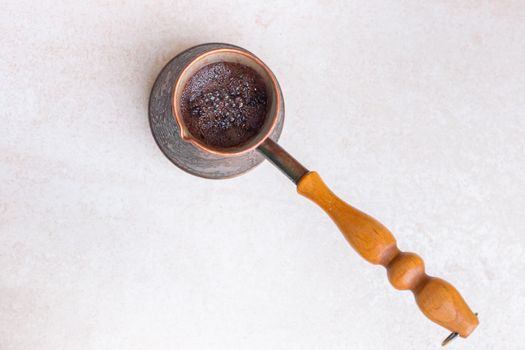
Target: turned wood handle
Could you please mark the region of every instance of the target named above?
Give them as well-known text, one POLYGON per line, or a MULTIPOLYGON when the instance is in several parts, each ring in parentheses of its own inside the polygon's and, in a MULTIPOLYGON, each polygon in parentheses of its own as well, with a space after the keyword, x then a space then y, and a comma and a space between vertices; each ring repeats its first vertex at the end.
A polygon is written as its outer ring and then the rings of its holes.
POLYGON ((382 265, 387 269, 388 279, 396 289, 405 290, 411 290, 421 311, 432 321, 466 338, 476 327, 479 322, 477 317, 471 310, 457 290, 449 283, 439 278, 429 276, 425 273, 424 262, 418 255, 408 252, 402 252, 397 248, 396 241, 390 231, 375 219, 349 205, 336 196, 324 183, 316 172, 309 172, 300 179, 297 186, 298 192, 320 206, 331 218, 337 225, 352 247, 365 259, 371 263, 382 265))

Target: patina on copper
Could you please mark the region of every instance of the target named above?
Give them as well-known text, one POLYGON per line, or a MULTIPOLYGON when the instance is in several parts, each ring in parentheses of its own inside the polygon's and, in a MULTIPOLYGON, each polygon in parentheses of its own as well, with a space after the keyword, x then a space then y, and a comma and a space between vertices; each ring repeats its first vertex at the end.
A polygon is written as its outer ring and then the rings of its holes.
POLYGON ((152 132, 157 143, 163 152, 171 161, 182 169, 194 175, 214 179, 228 178, 239 175, 260 164, 265 157, 280 169, 295 183, 309 171, 276 143, 281 133, 284 119, 284 104, 281 89, 272 71, 258 58, 247 50, 228 44, 211 43, 196 46, 185 51, 177 56, 165 66, 154 85, 150 98, 149 113, 152 132), (189 78, 202 67, 215 62, 232 62, 242 64, 254 69, 264 79, 269 97, 269 107, 263 127, 250 141, 237 147, 223 148, 209 146, 191 134, 185 125, 181 110, 181 98, 184 87, 189 78))
MULTIPOLYGON (((242 53, 246 58, 254 55, 239 47, 227 44, 215 43, 210 43, 196 46, 186 50, 175 57, 162 69, 153 86, 150 97, 149 106, 149 118, 151 130, 157 144, 165 156, 174 164, 183 170, 194 175, 210 179, 221 179, 234 177, 242 174, 257 166, 264 160, 264 156, 254 148, 258 145, 249 145, 240 152, 231 152, 225 156, 218 149, 211 152, 193 142, 189 142, 182 137, 184 133, 174 114, 174 89, 183 71, 195 60, 211 51, 228 49, 242 53)), ((284 120, 284 104, 281 89, 275 79, 274 91, 278 95, 275 97, 276 105, 275 111, 271 116, 272 123, 270 130, 264 130, 264 139, 278 140, 281 134, 284 120)), ((260 62, 259 58, 252 62, 260 62)))

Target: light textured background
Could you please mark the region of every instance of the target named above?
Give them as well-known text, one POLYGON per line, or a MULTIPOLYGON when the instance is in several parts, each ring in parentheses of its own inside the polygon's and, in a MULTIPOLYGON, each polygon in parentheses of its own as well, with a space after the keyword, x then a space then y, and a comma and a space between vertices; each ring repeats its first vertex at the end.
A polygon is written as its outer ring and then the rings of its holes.
POLYGON ((376 216, 394 232, 401 248, 423 255, 430 273, 450 280, 480 314, 481 326, 470 338, 450 345, 457 349, 524 349, 525 278, 525 1, 321 1, 317 2, 95 1, 2 1, 0 20, 0 350, 155 349, 437 349, 447 332, 422 316, 409 293, 396 291, 389 285, 383 269, 369 265, 352 251, 327 217, 312 204, 299 197, 287 179, 267 163, 241 178, 218 182, 200 179, 183 173, 164 158, 151 137, 147 119, 148 94, 158 72, 169 59, 183 49, 202 42, 222 41, 244 46, 258 55, 275 71, 284 91, 288 117, 280 143, 308 166, 319 171, 336 192, 356 206, 376 216))

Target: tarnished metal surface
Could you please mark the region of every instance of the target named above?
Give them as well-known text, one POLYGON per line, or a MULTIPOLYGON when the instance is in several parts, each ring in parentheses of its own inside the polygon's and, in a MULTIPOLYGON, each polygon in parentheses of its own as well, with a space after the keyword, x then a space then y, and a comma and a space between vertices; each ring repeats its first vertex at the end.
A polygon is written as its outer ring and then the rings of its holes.
MULTIPOLYGON (((161 71, 152 89, 149 105, 149 116, 150 126, 154 137, 159 147, 169 160, 183 170, 191 174, 205 178, 214 179, 230 178, 244 173, 261 163, 265 158, 255 150, 239 156, 223 157, 201 151, 193 145, 181 139, 179 127, 174 118, 172 111, 172 90, 177 78, 188 62, 197 56, 209 50, 223 47, 239 48, 231 45, 213 43, 196 46, 185 51, 173 58, 161 71)), ((277 141, 281 133, 284 120, 284 105, 281 105, 281 112, 279 116, 277 125, 270 136, 272 140, 277 141)))
POLYGON ((278 168, 289 178, 296 184, 298 184, 300 180, 308 171, 304 166, 275 142, 270 139, 266 139, 261 145, 259 145, 258 149, 268 160, 278 168))

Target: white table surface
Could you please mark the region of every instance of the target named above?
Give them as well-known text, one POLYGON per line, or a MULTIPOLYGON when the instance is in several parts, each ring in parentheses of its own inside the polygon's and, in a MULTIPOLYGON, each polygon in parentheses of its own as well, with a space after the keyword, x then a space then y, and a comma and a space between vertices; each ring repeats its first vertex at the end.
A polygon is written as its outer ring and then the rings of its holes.
POLYGON ((382 268, 370 265, 351 250, 333 224, 314 205, 296 194, 293 185, 267 162, 239 179, 210 181, 188 175, 172 165, 159 150, 150 133, 147 117, 148 94, 160 68, 179 51, 203 42, 220 41, 244 46, 262 58, 275 72, 284 90, 287 112, 281 144, 310 168, 317 170, 339 195, 377 218, 393 231, 401 249, 419 253, 425 260, 428 272, 452 282, 480 315, 481 325, 468 340, 456 340, 451 349, 523 349, 525 309, 525 3, 521 1, 321 1, 317 2, 95 1, 2 1, 0 17, 0 350, 157 349, 436 349, 448 332, 427 320, 418 310, 410 293, 393 290, 382 268))

